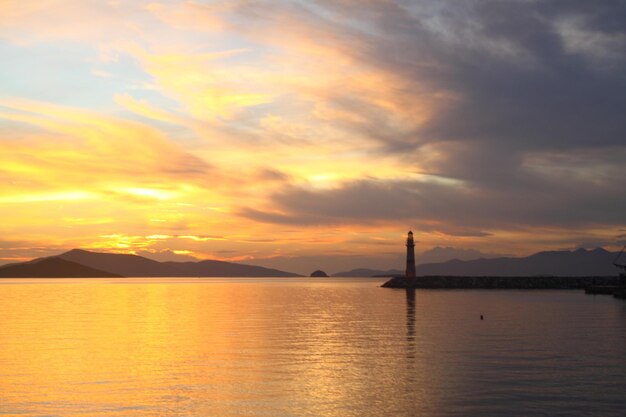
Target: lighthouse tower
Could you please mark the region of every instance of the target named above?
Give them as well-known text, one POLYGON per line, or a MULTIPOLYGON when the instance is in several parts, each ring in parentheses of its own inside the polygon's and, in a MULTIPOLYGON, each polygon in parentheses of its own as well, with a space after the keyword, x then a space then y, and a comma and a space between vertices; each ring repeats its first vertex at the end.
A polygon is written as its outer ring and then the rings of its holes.
POLYGON ((405 275, 406 279, 412 279, 416 277, 415 261, 414 244, 413 235, 412 231, 409 230, 406 245, 407 249, 406 264, 406 268, 405 275))

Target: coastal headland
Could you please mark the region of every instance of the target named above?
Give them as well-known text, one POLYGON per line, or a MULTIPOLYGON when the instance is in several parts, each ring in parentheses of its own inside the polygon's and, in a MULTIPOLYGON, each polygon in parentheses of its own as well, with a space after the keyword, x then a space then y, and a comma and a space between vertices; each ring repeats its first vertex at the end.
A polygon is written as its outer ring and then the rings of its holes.
MULTIPOLYGON (((473 262, 465 262, 463 267, 470 272, 465 276, 460 274, 440 275, 428 275, 424 274, 420 276, 416 274, 413 233, 409 231, 407 235, 406 246, 406 268, 405 273, 396 275, 383 284, 382 287, 389 288, 416 289, 518 289, 522 290, 539 289, 584 289, 591 294, 614 294, 618 297, 622 296, 626 287, 626 276, 606 276, 581 273, 583 269, 578 267, 573 275, 561 274, 556 275, 544 274, 529 274, 525 276, 523 272, 518 276, 510 276, 511 271, 524 271, 533 270, 532 266, 543 266, 550 265, 558 267, 557 271, 563 270, 563 265, 573 264, 571 257, 578 258, 603 257, 603 264, 626 268, 626 266, 616 262, 626 249, 626 245, 612 262, 605 256, 611 254, 603 249, 597 249, 589 252, 582 249, 571 252, 542 252, 523 259, 515 259, 503 258, 492 260, 480 259, 473 262), (485 271, 490 264, 497 267, 484 274, 472 273, 481 269, 485 271), (483 267, 477 269, 472 267, 478 266, 483 267), (501 270, 499 274, 493 271, 501 270)), ((581 264, 587 266, 592 263, 587 259, 581 264)), ((454 260, 450 263, 463 264, 460 260, 454 260)))

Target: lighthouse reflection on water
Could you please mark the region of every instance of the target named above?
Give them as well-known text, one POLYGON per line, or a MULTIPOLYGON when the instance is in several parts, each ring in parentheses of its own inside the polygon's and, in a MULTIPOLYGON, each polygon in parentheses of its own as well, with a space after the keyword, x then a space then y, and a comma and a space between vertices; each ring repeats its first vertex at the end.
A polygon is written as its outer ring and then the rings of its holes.
MULTIPOLYGON (((406 314, 407 326, 407 344, 408 348, 407 353, 408 358, 415 358, 415 289, 407 285, 406 292, 406 296, 407 310, 406 314)), ((407 237, 406 243, 407 251, 406 262, 405 279, 409 282, 413 281, 416 276, 414 242, 412 231, 409 231, 407 237)))

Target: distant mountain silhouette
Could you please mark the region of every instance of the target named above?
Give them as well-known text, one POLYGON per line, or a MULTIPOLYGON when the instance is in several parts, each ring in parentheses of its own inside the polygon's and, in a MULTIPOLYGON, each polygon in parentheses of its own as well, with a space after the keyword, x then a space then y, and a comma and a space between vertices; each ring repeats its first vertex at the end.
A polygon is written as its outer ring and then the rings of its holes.
POLYGON ((266 268, 257 266, 240 264, 214 260, 206 260, 197 262, 165 262, 161 264, 178 271, 182 274, 177 276, 209 277, 292 277, 300 275, 275 269, 266 268))
POLYGON ((608 276, 615 275, 619 272, 612 263, 617 254, 599 248, 592 250, 579 249, 574 251, 550 251, 540 252, 530 256, 521 258, 505 257, 490 259, 480 259, 465 261, 455 260, 439 263, 421 264, 416 267, 417 276, 434 275, 461 276, 536 276, 540 275, 559 276, 608 276))
POLYGON ((126 277, 164 277, 187 276, 180 271, 168 265, 136 255, 92 252, 79 249, 74 249, 59 256, 60 258, 78 263, 89 267, 106 271, 126 277))
POLYGON ((420 254, 416 254, 416 264, 435 263, 442 263, 453 259, 464 260, 472 260, 484 258, 485 259, 497 258, 507 256, 506 254, 487 254, 477 250, 452 247, 441 247, 437 246, 425 251, 420 254))
POLYGON ((297 274, 263 267, 212 260, 193 262, 160 262, 136 255, 93 252, 79 249, 75 249, 59 255, 60 258, 71 261, 93 268, 98 269, 127 277, 279 277, 298 276, 297 274))
POLYGON ((0 277, 5 278, 73 278, 77 277, 81 278, 98 277, 119 277, 120 275, 96 269, 74 262, 57 257, 50 257, 37 259, 33 261, 22 263, 11 264, 0 267, 0 277))
POLYGON ((405 272, 398 270, 394 269, 385 271, 381 270, 370 269, 364 268, 358 268, 353 270, 332 274, 333 277, 363 277, 384 276, 388 276, 403 275, 405 272))
MULTIPOLYGON (((57 256, 36 259, 28 262, 0 266, 0 277, 183 277, 277 277, 302 276, 297 274, 263 267, 211 260, 195 262, 159 262, 135 255, 103 253, 75 249, 57 256)), ((441 263, 420 264, 416 268, 417 275, 476 276, 606 276, 617 275, 619 271, 611 264, 617 254, 601 249, 588 250, 580 249, 574 251, 558 251, 540 252, 530 256, 521 258, 505 257, 464 261, 454 260, 441 263)), ((401 275, 404 271, 396 270, 354 269, 350 271, 333 274, 334 277, 360 277, 401 275)))

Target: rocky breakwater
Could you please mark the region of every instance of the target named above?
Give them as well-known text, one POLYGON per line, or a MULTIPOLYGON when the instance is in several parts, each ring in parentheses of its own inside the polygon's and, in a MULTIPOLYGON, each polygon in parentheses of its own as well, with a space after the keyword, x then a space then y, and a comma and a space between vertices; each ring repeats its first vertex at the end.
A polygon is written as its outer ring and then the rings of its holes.
POLYGON ((404 277, 394 277, 384 283, 381 287, 390 288, 440 289, 583 289, 590 286, 613 286, 619 284, 619 277, 560 277, 548 276, 514 277, 480 276, 473 277, 467 276, 423 276, 408 280, 404 277))

